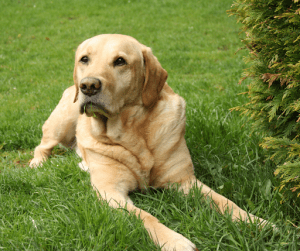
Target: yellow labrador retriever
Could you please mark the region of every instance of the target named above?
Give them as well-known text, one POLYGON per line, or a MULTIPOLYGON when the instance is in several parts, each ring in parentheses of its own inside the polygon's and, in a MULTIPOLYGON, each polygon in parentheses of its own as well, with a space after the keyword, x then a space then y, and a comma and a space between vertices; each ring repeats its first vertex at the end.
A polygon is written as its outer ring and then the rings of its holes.
POLYGON ((170 88, 166 82, 167 74, 149 48, 128 35, 113 35, 100 35, 84 41, 78 48, 75 56, 74 81, 75 85, 65 90, 62 98, 57 106, 43 126, 43 136, 40 145, 36 147, 30 166, 35 167, 41 165, 49 156, 53 147, 60 143, 66 146, 75 148, 83 160, 80 164, 81 168, 90 171, 92 185, 103 199, 107 200, 110 206, 115 208, 124 207, 141 218, 151 238, 158 245, 165 251, 178 251, 197 250, 194 244, 182 235, 166 227, 150 214, 134 206, 127 193, 137 188, 143 189, 148 186, 159 188, 170 188, 175 182, 186 195, 193 186, 199 187, 204 195, 210 197, 217 206, 219 211, 223 213, 227 210, 232 213, 232 220, 240 219, 244 221, 255 220, 264 224, 264 220, 253 215, 247 213, 231 201, 220 195, 196 179, 191 158, 184 138, 185 130, 185 101, 170 88))

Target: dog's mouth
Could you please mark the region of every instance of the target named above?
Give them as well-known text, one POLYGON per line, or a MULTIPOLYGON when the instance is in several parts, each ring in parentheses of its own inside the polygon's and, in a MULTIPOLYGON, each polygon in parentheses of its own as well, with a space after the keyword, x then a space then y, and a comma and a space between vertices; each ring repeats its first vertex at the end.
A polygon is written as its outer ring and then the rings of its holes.
POLYGON ((101 115, 106 117, 107 118, 111 117, 109 112, 104 106, 100 104, 96 104, 92 102, 85 102, 87 103, 83 103, 80 108, 80 114, 84 114, 84 113, 88 116, 93 116, 97 117, 97 115, 101 115))

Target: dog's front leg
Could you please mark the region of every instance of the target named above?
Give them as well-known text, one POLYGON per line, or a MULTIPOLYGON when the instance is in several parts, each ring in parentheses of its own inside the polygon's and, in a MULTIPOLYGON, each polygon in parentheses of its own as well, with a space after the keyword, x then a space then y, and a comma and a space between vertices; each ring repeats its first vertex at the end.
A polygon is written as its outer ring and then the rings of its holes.
POLYGON ((159 220, 147 212, 133 205, 133 204, 128 195, 128 191, 134 189, 138 185, 128 168, 117 162, 112 160, 111 161, 107 158, 102 158, 95 162, 90 161, 89 165, 91 177, 91 182, 94 188, 102 198, 108 201, 109 205, 114 208, 124 208, 133 213, 142 220, 146 229, 149 234, 151 239, 165 251, 193 251, 197 250, 193 243, 183 236, 168 228, 158 221, 159 220))
POLYGON ((75 86, 72 86, 65 90, 61 99, 59 103, 49 117, 43 126, 43 136, 40 144, 35 149, 34 153, 34 157, 30 163, 30 167, 36 167, 43 164, 41 163, 49 157, 54 146, 61 144, 67 147, 76 147, 75 133, 77 120, 79 115, 79 111, 78 102, 72 103, 75 95, 75 86))

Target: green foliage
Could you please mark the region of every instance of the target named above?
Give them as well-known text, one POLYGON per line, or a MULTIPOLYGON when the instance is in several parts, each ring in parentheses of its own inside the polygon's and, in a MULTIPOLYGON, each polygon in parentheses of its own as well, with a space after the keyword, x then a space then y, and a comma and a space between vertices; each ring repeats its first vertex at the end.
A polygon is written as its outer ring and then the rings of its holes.
POLYGON ((242 23, 242 30, 245 34, 242 40, 245 46, 250 51, 246 61, 250 63, 250 67, 244 71, 244 75, 240 82, 247 78, 251 78, 251 82, 248 87, 248 96, 250 100, 247 104, 232 109, 240 111, 254 120, 253 127, 253 131, 259 133, 265 137, 261 145, 269 155, 269 159, 274 160, 278 166, 274 174, 280 174, 282 179, 281 188, 285 187, 296 193, 298 198, 300 195, 300 144, 299 140, 300 132, 300 35, 300 7, 299 0, 236 0, 228 12, 232 15, 236 16, 238 22, 242 23))

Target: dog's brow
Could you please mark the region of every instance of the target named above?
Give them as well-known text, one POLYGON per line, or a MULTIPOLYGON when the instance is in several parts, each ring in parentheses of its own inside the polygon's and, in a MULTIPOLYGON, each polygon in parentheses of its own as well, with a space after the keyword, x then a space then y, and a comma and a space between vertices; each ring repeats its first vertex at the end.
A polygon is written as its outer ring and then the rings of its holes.
POLYGON ((120 57, 123 57, 125 60, 128 56, 125 52, 119 51, 115 51, 115 53, 111 55, 113 55, 112 59, 113 58, 115 60, 120 57))
POLYGON ((93 52, 93 48, 94 47, 91 46, 87 47, 86 52, 87 55, 91 55, 93 52))

